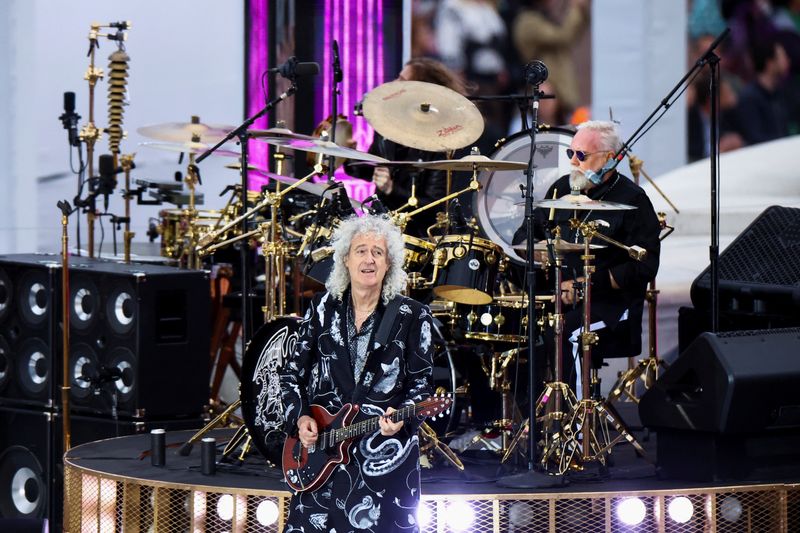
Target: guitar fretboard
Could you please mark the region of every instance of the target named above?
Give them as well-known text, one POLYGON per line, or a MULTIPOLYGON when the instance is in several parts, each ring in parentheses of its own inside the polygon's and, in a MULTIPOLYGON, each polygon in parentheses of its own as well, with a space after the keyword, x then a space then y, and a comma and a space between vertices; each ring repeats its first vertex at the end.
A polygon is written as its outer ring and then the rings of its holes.
MULTIPOLYGON (((333 446, 341 442, 361 436, 378 430, 380 416, 376 416, 348 426, 324 432, 320 437, 319 447, 325 449, 333 446)), ((413 416, 417 416, 423 408, 421 405, 411 405, 402 408, 392 413, 389 417, 392 422, 396 422, 407 419, 413 416)))

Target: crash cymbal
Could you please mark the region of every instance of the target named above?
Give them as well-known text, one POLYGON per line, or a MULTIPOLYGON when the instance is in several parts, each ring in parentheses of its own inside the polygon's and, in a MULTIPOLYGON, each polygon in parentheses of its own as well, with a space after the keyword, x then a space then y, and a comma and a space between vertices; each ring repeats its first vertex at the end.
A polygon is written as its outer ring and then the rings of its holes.
POLYGON ((619 203, 595 200, 583 195, 568 194, 557 199, 543 200, 534 203, 535 207, 571 210, 627 210, 636 209, 635 206, 619 203))
POLYGON ((523 170, 527 168, 528 164, 524 162, 493 160, 480 154, 472 155, 473 154, 454 160, 438 160, 426 162, 420 162, 414 163, 414 166, 421 168, 441 170, 465 171, 504 170, 523 170))
POLYGON ((379 86, 366 94, 363 100, 363 113, 368 122, 380 135, 399 144, 424 151, 439 152, 459 149, 472 144, 480 137, 484 128, 484 118, 474 104, 457 92, 439 85, 416 81, 393 81, 379 86))
POLYGON ((214 144, 222 140, 236 126, 222 125, 211 125, 200 123, 193 123, 171 122, 141 127, 137 129, 138 133, 146 137, 161 141, 177 143, 190 142, 193 140, 193 136, 199 136, 200 142, 214 144))
MULTIPOLYGON (((166 151, 201 154, 208 150, 212 146, 209 144, 194 142, 175 143, 157 142, 148 142, 139 143, 140 146, 166 151)), ((240 152, 219 148, 212 155, 231 157, 242 157, 240 152)))
POLYGON ((304 140, 313 140, 317 138, 308 135, 296 133, 286 128, 272 127, 274 128, 265 129, 261 130, 257 129, 248 130, 248 134, 253 138, 272 137, 283 137, 304 140))
POLYGON ((321 154, 334 157, 359 161, 371 161, 383 163, 388 161, 386 159, 364 152, 340 146, 332 142, 322 140, 317 138, 301 139, 296 139, 289 137, 262 137, 257 140, 276 146, 285 147, 291 149, 321 154))
MULTIPOLYGON (((226 168, 235 170, 240 171, 242 167, 241 162, 237 162, 237 163, 226 164, 225 167, 226 168)), ((251 164, 248 164, 248 170, 257 170, 255 169, 259 168, 251 164)))
MULTIPOLYGON (((571 253, 584 251, 584 245, 581 243, 574 243, 557 239, 553 241, 555 251, 561 253, 571 253)), ((547 252, 547 242, 538 242, 534 244, 534 252, 547 252)), ((515 250, 526 252, 527 250, 527 240, 511 246, 515 250)), ((606 248, 606 245, 590 244, 589 248, 593 250, 606 248)))

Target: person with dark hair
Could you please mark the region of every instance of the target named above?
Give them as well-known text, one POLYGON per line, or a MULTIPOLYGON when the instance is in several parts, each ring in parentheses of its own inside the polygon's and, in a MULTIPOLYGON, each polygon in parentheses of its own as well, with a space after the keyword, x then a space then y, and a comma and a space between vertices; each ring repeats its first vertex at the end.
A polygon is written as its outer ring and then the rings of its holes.
POLYGON ((788 110, 781 89, 789 73, 790 61, 782 45, 775 38, 763 37, 757 42, 752 43, 751 54, 756 77, 741 91, 738 110, 739 120, 744 126, 743 134, 747 143, 752 144, 769 141, 786 136, 788 132, 788 110))
MULTIPOLYGON (((361 167, 348 165, 346 169, 349 174, 365 179, 371 179, 375 183, 377 196, 388 209, 395 210, 405 205, 411 195, 412 183, 415 184, 415 193, 419 206, 424 206, 446 195, 446 180, 444 172, 406 167, 361 167)), ((439 61, 429 58, 412 58, 404 66, 398 76, 398 80, 409 81, 418 81, 440 85, 463 95, 467 92, 467 87, 459 76, 439 61)), ((369 153, 383 157, 391 161, 428 161, 445 158, 445 154, 430 152, 404 146, 384 138, 376 131, 374 139, 369 149, 369 153)), ((436 222, 436 212, 442 209, 431 208, 411 218, 406 229, 407 233, 419 237, 427 237, 427 229, 436 222)))

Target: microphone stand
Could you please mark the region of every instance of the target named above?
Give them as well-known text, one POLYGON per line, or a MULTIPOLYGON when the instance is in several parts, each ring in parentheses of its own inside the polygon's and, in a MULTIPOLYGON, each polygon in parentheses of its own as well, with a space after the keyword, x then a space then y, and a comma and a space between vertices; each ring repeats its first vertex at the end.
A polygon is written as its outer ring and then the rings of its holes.
MULTIPOLYGON (((240 170, 241 180, 242 202, 240 215, 244 215, 247 211, 248 159, 248 142, 250 138, 249 129, 255 121, 272 109, 278 104, 296 93, 297 89, 296 80, 291 78, 291 85, 286 91, 267 103, 260 111, 248 118, 241 124, 230 132, 215 145, 197 157, 193 163, 198 164, 226 143, 237 137, 241 147, 241 166, 240 170)), ((250 269, 247 243, 243 243, 240 250, 241 272, 241 291, 242 295, 241 310, 242 314, 241 321, 241 348, 244 355, 251 335, 252 322, 250 318, 248 299, 250 295, 250 269)), ((242 216, 241 227, 242 234, 247 234, 247 217, 242 216)))
MULTIPOLYGON (((338 98, 341 93, 339 86, 343 79, 343 75, 340 62, 338 42, 334 39, 332 43, 333 51, 333 73, 331 89, 331 123, 329 133, 329 140, 334 144, 336 140, 336 126, 338 122, 338 98)), ((328 157, 328 183, 332 182, 334 178, 336 157, 332 155, 328 157)))
POLYGON ((704 65, 709 65, 711 71, 710 94, 711 119, 710 124, 710 212, 711 242, 709 247, 711 304, 711 333, 717 333, 719 324, 719 297, 718 293, 719 275, 718 265, 719 249, 719 230, 718 223, 720 206, 718 189, 719 181, 718 170, 719 148, 719 58, 714 51, 730 32, 730 28, 725 28, 698 59, 692 67, 674 87, 617 152, 613 157, 614 163, 608 170, 604 168, 603 173, 614 170, 622 160, 625 152, 629 151, 638 140, 640 132, 649 130, 673 104, 672 98, 704 65), (652 120, 663 107, 662 115, 652 120))
POLYGON ((534 249, 533 193, 535 172, 534 159, 536 151, 536 138, 540 92, 538 84, 534 84, 531 102, 532 114, 532 126, 529 131, 531 140, 528 167, 526 171, 525 202, 525 213, 527 244, 527 258, 525 270, 528 304, 527 308, 528 362, 528 459, 527 470, 521 473, 503 477, 497 481, 497 485, 514 488, 541 488, 564 485, 565 479, 561 474, 549 475, 535 470, 537 462, 537 444, 539 440, 539 433, 536 421, 536 352, 535 345, 536 335, 535 286, 534 249))

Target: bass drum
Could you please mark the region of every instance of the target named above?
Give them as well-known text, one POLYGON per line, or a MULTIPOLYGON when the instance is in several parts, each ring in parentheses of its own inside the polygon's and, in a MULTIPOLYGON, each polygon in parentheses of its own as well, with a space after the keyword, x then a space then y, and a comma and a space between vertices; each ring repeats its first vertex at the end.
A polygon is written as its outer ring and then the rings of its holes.
MULTIPOLYGON (((524 205, 520 192, 520 186, 525 184, 526 179, 523 170, 513 171, 481 171, 478 177, 481 187, 473 197, 473 213, 477 216, 482 232, 487 238, 500 246, 508 257, 519 264, 525 263, 512 247, 513 234, 524 224, 524 205)), ((563 128, 543 128, 536 134, 536 153, 534 157, 535 175, 533 191, 535 200, 541 200, 551 185, 560 177, 570 173, 570 161, 565 151, 570 145, 574 132, 563 128)), ((517 133, 510 137, 496 150, 490 155, 493 160, 506 161, 527 162, 530 154, 530 137, 527 131, 517 133)))
POLYGON ((284 410, 281 398, 278 371, 295 348, 299 335, 299 326, 300 322, 299 318, 282 317, 264 324, 256 333, 248 345, 243 358, 241 373, 240 398, 243 419, 255 446, 264 457, 276 464, 280 464, 283 441, 285 437, 283 425, 283 416, 284 410))

